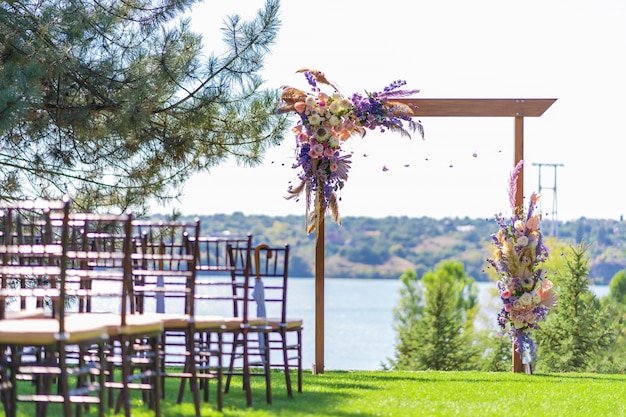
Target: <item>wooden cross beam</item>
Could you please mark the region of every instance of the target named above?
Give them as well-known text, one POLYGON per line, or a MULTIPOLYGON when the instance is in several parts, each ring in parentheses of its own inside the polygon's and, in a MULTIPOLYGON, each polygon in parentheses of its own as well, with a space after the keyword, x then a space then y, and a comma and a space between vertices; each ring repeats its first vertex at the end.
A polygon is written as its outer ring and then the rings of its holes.
POLYGON ((412 107, 416 116, 441 117, 540 117, 557 99, 432 99, 410 98, 401 98, 392 100, 408 105, 412 107))
MULTIPOLYGON (((513 168, 523 159, 524 139, 524 117, 540 117, 557 99, 439 99, 417 98, 400 98, 392 100, 403 103, 412 107, 416 117, 514 117, 514 155, 513 168)), ((316 341, 315 362, 313 366, 313 373, 324 373, 324 226, 322 214, 316 241, 316 263, 315 267, 316 281, 316 292, 315 329, 316 341)), ((516 199, 516 206, 523 206, 523 182, 524 174, 523 168, 518 177, 516 199)), ((513 372, 523 372, 524 369, 520 355, 513 348, 513 372)))

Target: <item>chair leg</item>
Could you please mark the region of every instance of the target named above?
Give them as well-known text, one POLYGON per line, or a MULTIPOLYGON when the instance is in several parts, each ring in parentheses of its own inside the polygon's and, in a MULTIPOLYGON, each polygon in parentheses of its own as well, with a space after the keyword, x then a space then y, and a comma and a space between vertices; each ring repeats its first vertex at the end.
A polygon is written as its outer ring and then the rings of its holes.
POLYGON ((130 391, 128 386, 130 378, 132 374, 131 359, 132 341, 127 340, 125 336, 120 337, 121 353, 121 370, 122 386, 120 394, 118 397, 118 402, 116 406, 115 413, 118 414, 123 406, 124 409, 124 413, 126 417, 131 417, 130 402, 130 391))
POLYGON ((234 368, 234 364, 237 354, 237 350, 240 343, 239 340, 239 333, 232 333, 232 342, 230 356, 229 366, 227 375, 224 389, 224 393, 229 393, 230 385, 234 368))
POLYGON ((113 387, 115 371, 114 356, 114 351, 115 347, 113 341, 109 341, 106 348, 105 357, 105 362, 106 374, 105 376, 106 384, 110 386, 107 390, 107 405, 108 409, 113 409, 114 405, 115 391, 113 387))
POLYGON ((16 346, 11 346, 11 362, 9 371, 10 373, 10 385, 11 385, 9 393, 9 410, 7 413, 7 417, 16 417, 17 399, 17 378, 16 374, 19 357, 16 346))
POLYGON ((98 347, 99 363, 98 378, 99 388, 99 392, 98 394, 100 402, 98 406, 98 417, 104 417, 105 405, 106 387, 105 389, 106 381, 106 375, 105 370, 107 365, 106 360, 106 356, 105 351, 106 347, 106 342, 102 342, 98 347))
POLYGON ((13 390, 9 378, 9 373, 7 370, 9 365, 7 360, 9 355, 8 352, 7 347, 3 345, 4 346, 0 346, 0 352, 2 352, 0 359, 0 384, 2 384, 0 391, 0 400, 7 416, 11 415, 10 414, 10 390, 13 390))
POLYGON ((251 379, 249 362, 248 351, 248 333, 246 328, 241 332, 242 336, 243 356, 243 386, 245 391, 247 407, 251 407, 252 405, 251 379))
MULTIPOLYGON (((197 341, 198 345, 198 358, 197 358, 199 366, 203 375, 207 373, 208 361, 211 359, 202 353, 204 349, 210 349, 210 333, 204 331, 198 333, 198 337, 197 341)), ((199 388, 202 392, 202 398, 205 403, 209 401, 209 382, 204 376, 198 379, 199 388)))
MULTIPOLYGON (((223 340, 223 335, 221 332, 217 332, 217 339, 218 347, 217 362, 218 360, 217 369, 217 403, 218 411, 222 412, 223 404, 223 371, 222 364, 223 340)), ((210 333, 207 339, 210 347, 210 333)), ((207 383, 208 386, 208 380, 207 383)))
POLYGON ((263 367, 265 376, 266 392, 266 401, 268 404, 272 404, 271 387, 271 365, 270 358, 269 337, 269 333, 260 333, 259 338, 262 334, 264 340, 263 355, 264 356, 263 363, 263 367))
POLYGON ((293 398, 293 394, 291 382, 291 378, 290 371, 288 350, 287 339, 287 335, 284 330, 280 332, 281 340, 281 345, 283 357, 283 364, 285 376, 285 380, 287 392, 289 398, 293 398))
POLYGON ((195 407, 196 416, 200 417, 200 399, 197 374, 195 362, 195 353, 194 338, 195 330, 193 327, 188 330, 188 332, 185 337, 186 339, 186 348, 188 353, 186 361, 187 372, 189 372, 191 376, 190 378, 190 382, 193 399, 195 407))
POLYGON ((298 388, 298 392, 302 394, 302 368, 303 370, 302 361, 302 329, 297 330, 297 372, 298 388))
POLYGON ((153 356, 152 365, 152 374, 151 378, 154 386, 154 391, 151 396, 153 400, 154 404, 155 417, 161 417, 161 400, 164 393, 164 385, 162 384, 163 380, 161 377, 161 364, 160 349, 161 341, 158 335, 151 338, 151 348, 153 356))

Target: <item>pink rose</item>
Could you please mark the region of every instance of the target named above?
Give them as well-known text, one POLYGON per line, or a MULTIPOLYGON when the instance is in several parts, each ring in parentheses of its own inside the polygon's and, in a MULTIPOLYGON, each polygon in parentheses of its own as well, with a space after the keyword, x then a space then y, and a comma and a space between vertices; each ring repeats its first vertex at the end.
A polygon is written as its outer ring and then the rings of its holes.
POLYGON ((320 157, 323 153, 324 152, 324 148, 322 144, 316 143, 311 147, 310 151, 309 149, 309 154, 312 158, 316 159, 320 157))
POLYGON ((540 215, 536 215, 527 220, 526 225, 527 228, 532 231, 538 230, 541 217, 540 215))
POLYGON ((306 106, 305 102, 299 101, 294 104, 294 108, 296 112, 301 113, 305 111, 306 107, 306 106))

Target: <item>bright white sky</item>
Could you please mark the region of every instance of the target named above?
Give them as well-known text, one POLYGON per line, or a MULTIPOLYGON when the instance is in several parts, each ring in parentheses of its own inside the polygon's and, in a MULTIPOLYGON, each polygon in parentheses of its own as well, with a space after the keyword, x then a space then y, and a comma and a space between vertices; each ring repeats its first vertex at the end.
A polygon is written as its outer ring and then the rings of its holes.
MULTIPOLYGON (((346 94, 380 90, 396 79, 407 80, 407 88, 422 90, 416 97, 429 98, 558 98, 555 104, 540 118, 525 118, 525 195, 539 189, 538 167, 531 164, 564 164, 557 169, 558 220, 570 220, 582 217, 619 219, 626 211, 626 197, 622 186, 626 99, 626 4, 625 0, 567 1, 446 0, 417 2, 394 0, 372 3, 359 0, 317 0, 313 2, 282 1, 281 11, 282 27, 277 42, 267 60, 263 76, 269 89, 289 85, 309 91, 305 78, 294 72, 302 67, 321 70, 346 94)), ((351 172, 341 196, 340 211, 343 216, 407 216, 491 218, 498 212, 508 212, 507 179, 513 165, 514 122, 512 118, 422 118, 427 137, 423 142, 417 135, 410 140, 391 133, 368 132, 365 138, 354 137, 349 141, 355 152, 351 172)), ((194 177, 185 187, 185 196, 176 208, 186 214, 242 213, 271 215, 304 214, 304 203, 284 200, 289 182, 298 180, 292 167, 294 140, 288 133, 282 146, 267 153, 263 166, 248 169, 228 163, 194 177)), ((223 47, 218 29, 226 15, 237 13, 248 19, 264 4, 263 0, 243 0, 227 2, 207 2, 194 8, 192 27, 204 34, 207 50, 219 52, 223 47)), ((553 212, 554 169, 546 166, 542 168, 543 212, 553 212)))

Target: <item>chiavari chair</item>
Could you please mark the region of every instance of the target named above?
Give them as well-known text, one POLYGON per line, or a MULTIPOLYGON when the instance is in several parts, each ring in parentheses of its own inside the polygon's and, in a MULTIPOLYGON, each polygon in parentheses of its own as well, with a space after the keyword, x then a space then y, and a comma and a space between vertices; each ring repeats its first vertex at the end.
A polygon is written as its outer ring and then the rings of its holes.
POLYGON ((278 368, 284 372, 288 396, 293 398, 293 393, 290 370, 295 368, 297 375, 297 391, 302 393, 302 341, 303 319, 288 317, 288 302, 289 254, 289 244, 282 247, 271 247, 265 244, 261 244, 255 247, 254 260, 255 293, 253 298, 257 304, 257 308, 263 316, 268 317, 266 331, 260 334, 265 338, 264 343, 268 351, 268 361, 270 368, 278 368), (278 359, 274 361, 275 355, 271 355, 272 351, 279 352, 278 359))
MULTIPOLYGON (((128 213, 122 215, 91 213, 72 213, 70 217, 70 235, 68 255, 69 262, 68 275, 77 289, 77 303, 74 314, 69 314, 69 321, 77 323, 89 322, 102 324, 107 328, 106 369, 106 384, 109 394, 109 407, 114 407, 117 415, 122 409, 127 417, 132 416, 132 392, 141 392, 141 400, 147 403, 157 417, 161 414, 161 399, 163 390, 160 377, 160 345, 163 332, 163 322, 157 318, 140 315, 135 313, 132 279, 132 215, 128 213)), ((86 351, 78 351, 77 356, 84 355, 86 351)))
POLYGON ((209 400, 209 380, 216 380, 216 393, 217 409, 222 410, 222 339, 221 330, 224 325, 224 318, 218 314, 197 314, 197 275, 195 251, 192 242, 197 241, 200 229, 199 219, 192 223, 169 221, 162 222, 138 221, 133 222, 135 241, 133 260, 133 271, 134 289, 137 311, 147 314, 153 314, 163 319, 164 327, 162 374, 164 378, 176 378, 181 380, 176 403, 180 403, 184 400, 185 384, 189 383, 196 415, 200 415, 201 404, 200 391, 203 388, 205 402, 209 400))
MULTIPOLYGON (((229 363, 224 392, 228 394, 233 376, 241 377, 247 405, 252 406, 252 392, 250 382, 251 376, 262 376, 266 378, 266 401, 271 404, 271 387, 268 374, 254 370, 254 362, 250 361, 254 348, 249 350, 246 342, 246 355, 242 356, 235 351, 235 345, 243 340, 248 341, 250 326, 261 327, 267 321, 263 318, 258 318, 248 313, 248 308, 244 300, 249 299, 250 295, 248 284, 251 263, 252 235, 250 234, 244 237, 228 236, 202 236, 193 241, 196 260, 197 277, 196 282, 196 309, 203 314, 221 314, 224 318, 224 324, 222 328, 223 346, 222 353, 229 363), (236 360, 239 366, 235 367, 236 360)), ((200 334, 205 341, 206 335, 200 334)))
POLYGON ((50 404, 62 404, 62 415, 68 417, 90 404, 97 405, 99 417, 104 415, 104 346, 107 339, 106 328, 98 323, 71 321, 66 311, 73 299, 74 294, 68 279, 68 267, 67 244, 69 232, 70 203, 68 199, 60 201, 20 202, 1 208, 3 229, 0 253, 2 288, 0 292, 0 345, 4 407, 7 416, 16 416, 18 402, 35 403, 35 416, 46 416, 50 404), (19 303, 22 309, 31 301, 39 308, 44 308, 45 314, 40 318, 11 319, 4 314, 5 308, 12 301, 19 303), (90 347, 89 354, 71 357, 71 352, 77 349, 85 349, 90 347), (83 382, 72 388, 72 378, 83 382))

